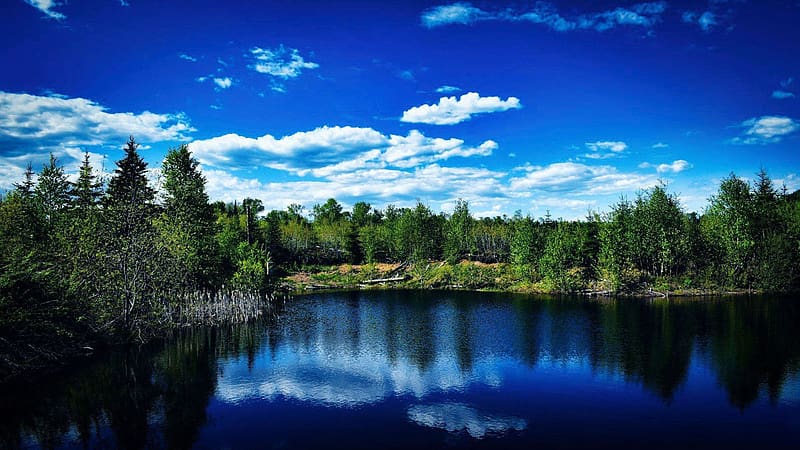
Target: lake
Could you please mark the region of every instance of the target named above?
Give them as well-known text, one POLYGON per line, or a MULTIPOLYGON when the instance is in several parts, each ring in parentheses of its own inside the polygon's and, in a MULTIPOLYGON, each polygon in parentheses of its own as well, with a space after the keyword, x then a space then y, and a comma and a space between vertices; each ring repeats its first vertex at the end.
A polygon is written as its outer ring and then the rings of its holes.
POLYGON ((645 300, 562 298, 492 293, 393 291, 373 291, 299 296, 276 308, 270 318, 249 325, 184 330, 161 343, 108 353, 69 371, 29 385, 6 387, 0 392, 0 447, 9 448, 442 448, 800 448, 800 299, 795 297, 645 300))

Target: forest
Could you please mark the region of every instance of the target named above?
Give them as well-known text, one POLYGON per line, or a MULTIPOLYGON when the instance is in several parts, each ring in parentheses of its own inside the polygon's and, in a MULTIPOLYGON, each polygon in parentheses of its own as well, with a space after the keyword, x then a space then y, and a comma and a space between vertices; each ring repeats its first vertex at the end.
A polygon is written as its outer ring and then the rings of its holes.
POLYGON ((466 200, 458 200, 453 211, 436 213, 420 201, 412 208, 388 206, 380 210, 365 202, 356 202, 348 212, 335 198, 306 211, 300 204, 289 205, 286 210, 265 211, 261 200, 249 198, 230 203, 210 201, 199 164, 186 145, 170 149, 162 164, 159 190, 148 181, 148 169, 132 137, 109 180, 99 180, 86 155, 76 181, 72 182, 54 157, 36 173, 29 164, 24 179, 0 199, 0 380, 21 368, 23 361, 53 361, 99 342, 143 342, 178 324, 199 299, 206 305, 240 299, 262 299, 273 291, 276 277, 299 270, 341 264, 405 263, 412 267, 436 261, 454 272, 467 262, 493 265, 497 276, 512 279, 516 290, 562 293, 589 291, 634 295, 644 289, 766 292, 795 291, 800 285, 800 193, 777 187, 762 168, 751 183, 732 173, 721 182, 702 214, 685 212, 676 196, 662 184, 638 193, 632 200, 623 197, 605 213, 588 213, 584 221, 567 221, 521 215, 474 218, 466 200))

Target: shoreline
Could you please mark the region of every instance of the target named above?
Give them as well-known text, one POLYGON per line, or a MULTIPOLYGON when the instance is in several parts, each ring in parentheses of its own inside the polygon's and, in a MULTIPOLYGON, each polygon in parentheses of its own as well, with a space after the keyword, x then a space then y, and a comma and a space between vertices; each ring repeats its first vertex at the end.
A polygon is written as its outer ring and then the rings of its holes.
POLYGON ((641 283, 640 289, 615 291, 601 287, 598 282, 590 283, 578 289, 566 291, 544 289, 541 282, 532 282, 513 272, 517 269, 507 263, 496 263, 490 264, 471 261, 462 261, 456 264, 438 261, 424 263, 426 268, 420 269, 407 263, 344 264, 325 266, 310 266, 278 277, 274 287, 280 292, 292 295, 301 295, 319 292, 362 291, 377 290, 426 290, 488 292, 579 297, 586 298, 637 298, 644 299, 764 295, 768 292, 753 289, 709 288, 655 289, 646 283, 641 283), (441 276, 437 271, 451 272, 456 266, 463 270, 454 277, 441 276))

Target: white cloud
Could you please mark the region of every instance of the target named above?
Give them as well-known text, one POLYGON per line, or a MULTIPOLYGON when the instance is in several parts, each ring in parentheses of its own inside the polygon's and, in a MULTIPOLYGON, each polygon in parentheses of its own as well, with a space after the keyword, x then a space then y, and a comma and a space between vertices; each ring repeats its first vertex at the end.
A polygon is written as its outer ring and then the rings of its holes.
POLYGON ((179 58, 184 60, 192 62, 196 62, 197 60, 198 59, 187 54, 185 54, 183 53, 178 55, 179 58))
POLYGON ((791 92, 780 90, 774 90, 772 93, 772 98, 779 99, 783 99, 794 98, 795 96, 796 95, 791 92))
POLYGON ((489 14, 467 3, 460 2, 449 5, 437 6, 429 9, 423 12, 421 19, 423 25, 429 28, 451 24, 470 24, 482 19, 489 18, 489 14))
POLYGON ((431 405, 413 405, 408 409, 408 419, 421 426, 445 430, 452 433, 465 431, 473 438, 481 439, 487 436, 497 436, 512 430, 521 431, 527 428, 527 422, 523 419, 511 416, 492 415, 481 412, 465 404, 459 403, 444 403, 431 405))
POLYGON ((298 77, 305 69, 315 69, 319 67, 317 63, 306 61, 299 53, 299 49, 287 49, 282 45, 276 49, 264 49, 257 47, 252 48, 250 51, 256 62, 250 67, 257 72, 285 80, 298 77))
POLYGON ((464 140, 456 139, 429 138, 416 130, 411 130, 407 136, 385 135, 371 128, 327 126, 304 132, 299 132, 278 139, 268 134, 255 139, 232 134, 191 142, 190 147, 201 163, 211 166, 237 168, 267 167, 302 176, 310 174, 316 177, 324 177, 351 170, 359 166, 363 168, 381 168, 389 166, 400 168, 410 168, 433 162, 447 160, 454 157, 488 156, 499 146, 494 141, 488 140, 475 147, 465 145, 464 140))
POLYGON ((699 13, 691 11, 687 11, 682 14, 682 22, 696 24, 705 32, 709 32, 718 23, 716 14, 710 11, 699 13))
POLYGON ((657 143, 652 145, 651 148, 655 149, 668 148, 669 146, 668 144, 660 142, 657 143))
POLYGON ((212 75, 202 76, 195 79, 198 82, 203 83, 209 80, 213 82, 215 86, 214 90, 218 91, 229 88, 235 83, 233 79, 229 77, 219 77, 212 75))
POLYGON ((491 97, 481 97, 477 92, 470 92, 463 95, 458 99, 454 96, 440 98, 439 103, 414 107, 404 111, 401 121, 411 123, 421 123, 441 125, 450 125, 460 123, 470 119, 472 115, 486 113, 505 111, 511 109, 518 109, 523 107, 517 97, 509 97, 505 100, 495 96, 491 97))
POLYGON ((0 117, 0 142, 7 147, 17 144, 47 147, 110 145, 121 145, 131 134, 140 142, 181 141, 189 140, 188 134, 195 131, 183 114, 159 114, 147 111, 141 113, 123 112, 114 113, 108 112, 106 107, 84 98, 70 98, 59 95, 40 96, 25 94, 11 93, 0 91, 0 109, 3 113, 0 117))
POLYGON ((261 199, 267 209, 285 209, 289 204, 296 203, 309 207, 333 197, 342 202, 351 204, 357 201, 367 201, 378 207, 387 203, 413 205, 417 199, 427 202, 440 202, 451 201, 457 198, 469 198, 471 205, 504 202, 502 179, 506 174, 481 168, 457 167, 443 167, 437 164, 431 164, 411 171, 385 168, 359 168, 326 175, 324 179, 265 183, 255 179, 249 179, 232 174, 224 170, 214 169, 203 166, 203 172, 207 179, 207 189, 210 197, 216 200, 231 201, 248 197, 261 199))
POLYGON ((586 147, 595 152, 600 151, 609 151, 613 152, 618 153, 622 152, 627 149, 627 145, 625 142, 617 141, 598 141, 591 143, 585 143, 586 147))
POLYGON ((460 92, 461 90, 463 90, 458 87, 448 85, 444 85, 437 88, 435 92, 445 94, 460 92))
POLYGON ((735 138, 731 141, 736 144, 763 144, 779 142, 785 136, 795 132, 800 128, 800 123, 791 118, 783 116, 764 116, 757 118, 753 118, 743 122, 740 127, 747 128, 743 136, 735 138))
POLYGON ((598 141, 591 143, 585 143, 585 146, 593 152, 585 154, 582 156, 591 159, 606 159, 616 157, 627 149, 627 145, 625 142, 617 141, 598 141))
MULTIPOLYGON (((70 181, 76 182, 80 166, 83 162, 85 150, 73 147, 47 149, 50 151, 31 152, 12 156, 0 155, 0 191, 13 189, 15 183, 20 182, 24 177, 24 173, 29 162, 35 172, 39 172, 49 161, 50 152, 57 158, 57 162, 64 170, 70 181)), ((106 160, 106 155, 89 152, 90 163, 96 176, 103 178, 109 174, 105 171, 112 168, 106 160)))
POLYGON ((597 200, 590 200, 560 196, 558 197, 541 197, 533 199, 533 204, 538 207, 543 208, 553 207, 560 208, 565 208, 569 210, 576 211, 585 212, 589 209, 593 208, 597 206, 597 200))
MULTIPOLYGON (((158 114, 147 111, 137 114, 129 112, 113 113, 93 101, 82 98, 70 98, 63 95, 53 94, 43 96, 0 92, 0 149, 0 188, 7 189, 20 180, 29 161, 37 172, 52 153, 64 167, 65 172, 74 177, 83 158, 83 154, 87 147, 121 148, 131 134, 141 143, 188 140, 188 134, 195 131, 183 114, 158 114)), ((105 164, 111 170, 113 163, 104 163, 105 156, 98 153, 90 153, 91 162, 96 170, 101 170, 105 164)), ((141 150, 148 146, 142 145, 141 150)))
POLYGON ((556 31, 563 32, 578 29, 592 29, 602 32, 622 25, 650 27, 659 21, 662 13, 667 9, 666 1, 653 2, 636 4, 629 7, 621 7, 611 10, 568 17, 561 15, 553 5, 547 2, 536 2, 532 8, 524 10, 505 9, 492 11, 487 11, 473 6, 469 3, 460 2, 431 8, 423 12, 421 19, 423 25, 429 28, 453 24, 467 25, 482 21, 530 22, 544 25, 556 31))
POLYGON ((519 196, 531 196, 531 191, 546 192, 580 192, 586 194, 624 193, 650 187, 656 184, 657 180, 655 176, 620 172, 614 167, 609 165, 593 166, 572 162, 560 162, 543 167, 537 166, 528 166, 523 168, 526 174, 520 177, 511 178, 509 182, 509 190, 519 196))
POLYGON ((232 79, 228 77, 219 78, 215 77, 216 78, 213 78, 214 83, 221 89, 226 89, 231 87, 233 83, 232 79))
POLYGON ((694 166, 685 160, 676 160, 669 164, 664 163, 660 164, 653 164, 646 162, 641 163, 638 167, 643 169, 650 168, 655 168, 658 173, 679 173, 694 166))
POLYGON ((58 3, 53 0, 25 0, 28 4, 38 9, 42 12, 49 18, 57 20, 62 20, 67 17, 63 14, 53 10, 56 6, 61 6, 61 3, 58 3))
MULTIPOLYGON (((86 147, 121 148, 131 134, 140 143, 189 140, 188 134, 195 131, 183 114, 158 114, 147 111, 137 114, 129 112, 112 113, 102 106, 88 99, 68 97, 56 94, 44 96, 0 92, 0 148, 0 176, 5 177, 0 183, 0 188, 7 189, 14 183, 20 180, 28 161, 38 170, 46 162, 51 151, 65 167, 65 172, 72 175, 76 173, 86 147)), ((91 153, 91 162, 97 170, 101 169, 105 157, 97 153, 91 153)))

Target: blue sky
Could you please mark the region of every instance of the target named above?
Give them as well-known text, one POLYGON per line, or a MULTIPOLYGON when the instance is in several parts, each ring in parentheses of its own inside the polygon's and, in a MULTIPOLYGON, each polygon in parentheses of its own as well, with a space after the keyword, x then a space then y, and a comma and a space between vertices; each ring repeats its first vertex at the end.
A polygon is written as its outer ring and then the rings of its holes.
POLYGON ((661 180, 680 196, 685 209, 701 211, 721 178, 732 171, 749 179, 762 165, 776 181, 792 190, 800 188, 800 11, 798 1, 582 2, 476 1, 471 2, 283 1, 244 2, 112 0, 8 0, 0 17, 3 69, 0 73, 0 190, 19 180, 28 160, 38 169, 52 151, 72 174, 86 150, 99 170, 112 171, 128 135, 134 134, 150 167, 157 169, 167 149, 186 142, 201 162, 212 199, 230 201, 248 196, 262 199, 268 209, 281 209, 294 202, 310 207, 333 196, 348 207, 360 199, 381 208, 390 203, 406 207, 419 199, 435 210, 450 211, 456 198, 467 199, 476 215, 512 214, 518 209, 533 216, 584 217, 588 210, 604 211, 622 195, 630 198, 661 180))

